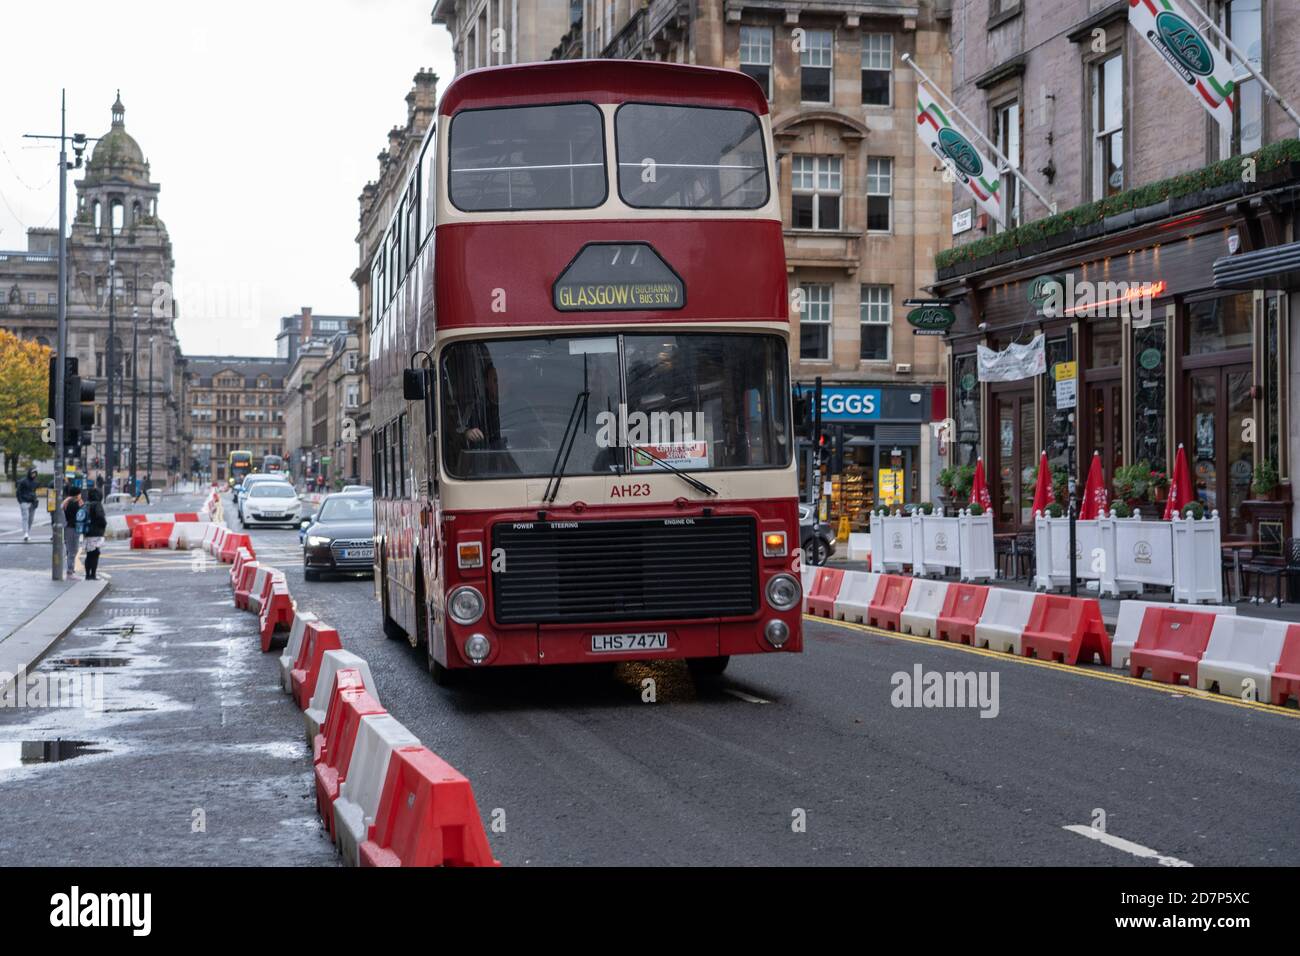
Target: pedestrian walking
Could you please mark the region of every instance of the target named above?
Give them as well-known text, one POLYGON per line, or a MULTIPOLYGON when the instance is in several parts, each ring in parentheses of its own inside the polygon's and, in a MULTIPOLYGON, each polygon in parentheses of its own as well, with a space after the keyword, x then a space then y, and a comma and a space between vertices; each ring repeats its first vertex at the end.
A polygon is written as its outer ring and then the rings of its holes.
POLYGON ((80 548, 81 536, 85 524, 86 510, 80 489, 74 487, 65 499, 62 506, 65 524, 64 536, 65 556, 65 580, 76 580, 76 559, 80 548))
POLYGON ((119 478, 115 475, 110 480, 109 488, 111 494, 116 494, 119 492, 120 488, 119 478))
POLYGON ((86 507, 85 534, 85 580, 96 580, 101 548, 103 544, 107 521, 100 492, 95 488, 88 492, 88 503, 86 507))
POLYGON ((104 489, 104 478, 102 472, 96 476, 94 485, 101 495, 102 496, 104 489))
POLYGON ((36 491, 36 480, 37 472, 35 468, 30 468, 24 477, 17 484, 17 496, 22 518, 23 538, 24 542, 29 542, 32 523, 37 504, 36 491))

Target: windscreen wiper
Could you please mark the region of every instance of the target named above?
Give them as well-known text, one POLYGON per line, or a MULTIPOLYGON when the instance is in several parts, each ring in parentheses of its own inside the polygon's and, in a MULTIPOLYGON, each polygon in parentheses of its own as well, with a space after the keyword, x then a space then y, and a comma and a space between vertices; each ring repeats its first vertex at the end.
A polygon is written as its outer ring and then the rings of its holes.
POLYGON ((551 471, 543 498, 544 503, 550 504, 555 500, 578 432, 578 428, 591 391, 585 388, 575 396, 575 402, 568 421, 551 471))
MULTIPOLYGON (((655 457, 647 452, 644 456, 656 464, 681 478, 699 492, 715 497, 719 494, 717 490, 698 479, 663 460, 655 457)), ((629 444, 634 453, 643 447, 635 444, 629 444)))

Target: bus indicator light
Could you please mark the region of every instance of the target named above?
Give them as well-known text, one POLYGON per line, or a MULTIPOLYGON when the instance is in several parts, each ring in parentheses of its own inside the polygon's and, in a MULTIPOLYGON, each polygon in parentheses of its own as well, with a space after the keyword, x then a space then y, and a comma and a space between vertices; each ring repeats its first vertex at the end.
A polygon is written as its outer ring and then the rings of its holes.
POLYGON ((482 545, 479 541, 469 543, 459 543, 457 550, 457 561, 459 569, 474 569, 483 567, 483 560, 482 545))
POLYGON ((786 545, 786 536, 784 532, 770 532, 764 535, 764 557, 781 557, 785 556, 787 552, 786 545))

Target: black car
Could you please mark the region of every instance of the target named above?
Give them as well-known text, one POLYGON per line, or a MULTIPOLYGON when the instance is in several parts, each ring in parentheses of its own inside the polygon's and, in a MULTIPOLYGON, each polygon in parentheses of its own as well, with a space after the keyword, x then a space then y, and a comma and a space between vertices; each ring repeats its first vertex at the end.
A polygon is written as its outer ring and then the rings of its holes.
POLYGON ((836 550, 836 536, 832 533, 829 523, 815 520, 815 506, 807 504, 799 504, 800 524, 800 545, 803 551, 804 559, 807 564, 817 566, 823 565, 836 550))
POLYGON ((322 572, 374 572, 374 539, 373 494, 359 492, 334 494, 325 498, 302 532, 304 547, 304 576, 308 581, 318 580, 322 572))

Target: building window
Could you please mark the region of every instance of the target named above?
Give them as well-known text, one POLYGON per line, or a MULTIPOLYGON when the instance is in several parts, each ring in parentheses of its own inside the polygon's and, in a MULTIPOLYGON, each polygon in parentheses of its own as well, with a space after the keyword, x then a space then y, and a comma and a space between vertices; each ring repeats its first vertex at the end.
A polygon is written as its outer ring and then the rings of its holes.
POLYGON ((770 27, 740 26, 740 70, 755 80, 764 89, 766 96, 770 99, 772 95, 772 73, 773 33, 770 27))
MULTIPOLYGON (((1236 56, 1229 52, 1228 56, 1234 68, 1234 77, 1237 93, 1237 108, 1234 112, 1231 155, 1250 153, 1263 145, 1263 94, 1260 85, 1236 56)), ((1229 0, 1224 12, 1225 30, 1235 46, 1244 53, 1251 66, 1258 70, 1262 69, 1262 29, 1261 0, 1229 0)))
MULTIPOLYGON (((992 138, 999 151, 1009 160, 1011 167, 1019 169, 1021 162, 1020 135, 1020 112, 1018 100, 996 106, 993 111, 992 138)), ((1007 198, 1007 229, 1020 223, 1020 183, 1018 177, 1008 169, 1001 176, 1001 195, 1007 198)))
POLYGON ((345 400, 345 407, 350 408, 357 408, 359 405, 359 386, 355 384, 351 384, 346 387, 345 400))
POLYGON ((892 159, 887 157, 867 157, 867 230, 874 232, 888 232, 891 227, 892 177, 892 159))
POLYGON ((830 284, 815 283, 800 285, 803 300, 800 312, 800 360, 829 360, 832 313, 832 288, 830 284))
POLYGON ((1093 199, 1101 199, 1120 192, 1124 189, 1124 167, 1123 56, 1118 54, 1090 65, 1090 78, 1093 199))
POLYGON ((806 30, 804 34, 803 47, 800 54, 801 72, 801 101, 808 103, 831 103, 833 65, 833 30, 806 30))
POLYGON ((954 357, 951 381, 953 385, 953 412, 956 430, 954 453, 951 462, 955 466, 969 465, 974 466, 980 451, 980 385, 978 381, 977 356, 974 352, 954 357))
POLYGON ((841 227, 842 179, 842 157, 796 155, 792 157, 792 228, 838 231, 841 227))
POLYGON ((892 291, 890 286, 874 285, 862 285, 860 300, 860 359, 864 361, 888 361, 890 357, 892 318, 892 291))
POLYGON ((861 65, 861 95, 863 105, 882 106, 891 106, 893 43, 892 34, 864 34, 862 38, 861 65))

